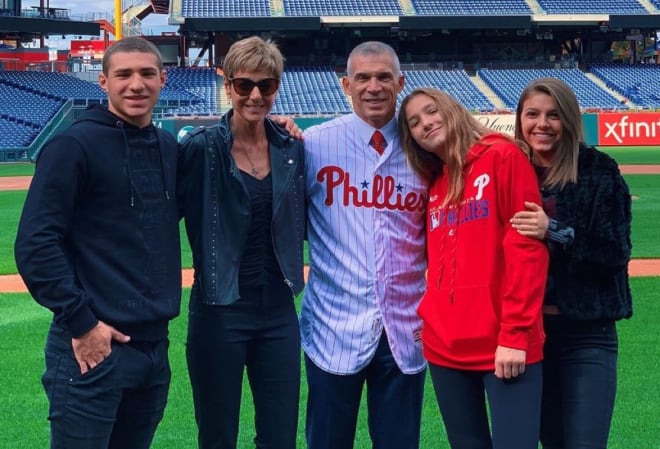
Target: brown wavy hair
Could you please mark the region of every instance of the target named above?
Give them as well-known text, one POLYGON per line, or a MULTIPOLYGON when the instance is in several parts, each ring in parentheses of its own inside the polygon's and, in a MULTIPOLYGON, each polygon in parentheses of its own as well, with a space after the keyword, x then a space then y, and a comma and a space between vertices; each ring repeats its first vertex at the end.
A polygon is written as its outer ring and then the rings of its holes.
MULTIPOLYGON (((544 187, 552 187, 557 186, 561 188, 567 184, 577 182, 578 157, 580 145, 584 140, 582 117, 578 101, 572 89, 564 82, 555 78, 538 78, 527 85, 520 96, 516 111, 515 130, 515 137, 520 140, 524 140, 522 131, 521 118, 524 102, 531 96, 539 93, 549 95, 554 101, 562 126, 561 136, 553 162, 543 183, 544 187)), ((532 161, 534 161, 534 154, 532 149, 532 161)))
POLYGON ((463 171, 468 151, 479 141, 488 140, 487 136, 499 136, 514 141, 510 137, 495 132, 482 124, 460 103, 453 97, 438 89, 428 88, 420 88, 414 90, 403 100, 399 111, 398 122, 398 128, 402 146, 411 167, 416 173, 430 184, 442 173, 443 165, 446 164, 449 181, 449 188, 445 200, 445 204, 455 204, 460 201, 464 186, 463 171), (446 132, 446 140, 442 153, 442 157, 421 148, 413 138, 409 128, 406 113, 406 108, 410 100, 419 95, 425 95, 433 100, 440 112, 446 132))

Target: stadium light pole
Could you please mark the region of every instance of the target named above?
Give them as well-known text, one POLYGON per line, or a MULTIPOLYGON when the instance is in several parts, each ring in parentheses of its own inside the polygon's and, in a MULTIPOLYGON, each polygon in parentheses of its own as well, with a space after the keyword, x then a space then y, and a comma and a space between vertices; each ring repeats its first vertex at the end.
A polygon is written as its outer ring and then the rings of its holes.
POLYGON ((122 0, 114 0, 115 6, 114 5, 115 14, 114 12, 115 18, 115 40, 117 41, 122 39, 123 32, 123 28, 122 15, 123 15, 122 0))

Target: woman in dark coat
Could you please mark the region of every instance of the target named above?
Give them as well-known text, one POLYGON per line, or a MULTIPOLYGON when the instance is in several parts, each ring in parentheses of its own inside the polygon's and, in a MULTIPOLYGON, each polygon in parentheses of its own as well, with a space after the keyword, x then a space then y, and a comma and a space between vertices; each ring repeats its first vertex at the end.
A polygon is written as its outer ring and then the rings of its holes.
POLYGON ((526 203, 527 210, 513 215, 512 224, 521 234, 546 240, 550 251, 550 263, 544 305, 544 325, 547 336, 544 352, 544 382, 540 440, 544 449, 606 449, 616 392, 618 342, 615 322, 632 316, 632 301, 627 272, 631 251, 631 199, 629 190, 614 160, 606 154, 584 144, 582 121, 578 101, 569 86, 554 77, 534 80, 524 89, 518 104, 515 131, 516 138, 524 140, 531 148, 543 198, 542 204, 526 203))

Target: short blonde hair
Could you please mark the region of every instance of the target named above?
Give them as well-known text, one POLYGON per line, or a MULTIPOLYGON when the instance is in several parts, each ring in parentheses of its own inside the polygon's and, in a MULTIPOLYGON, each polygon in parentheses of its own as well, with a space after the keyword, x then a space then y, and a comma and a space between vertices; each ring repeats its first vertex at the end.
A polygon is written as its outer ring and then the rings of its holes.
POLYGON ((254 71, 266 73, 277 79, 281 78, 284 67, 284 58, 277 46, 270 40, 265 40, 257 36, 253 36, 235 42, 230 48, 224 59, 223 68, 225 78, 232 79, 237 71, 254 71))

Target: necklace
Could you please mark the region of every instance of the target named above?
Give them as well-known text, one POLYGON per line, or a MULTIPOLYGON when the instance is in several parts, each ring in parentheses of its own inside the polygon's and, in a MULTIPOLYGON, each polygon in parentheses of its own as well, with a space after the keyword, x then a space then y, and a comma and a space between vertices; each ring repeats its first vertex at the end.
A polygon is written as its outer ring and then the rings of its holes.
POLYGON ((252 161, 246 149, 243 149, 243 153, 245 154, 246 158, 250 164, 251 165, 251 169, 249 173, 251 176, 256 177, 258 176, 259 172, 259 170, 257 170, 255 165, 252 161))

